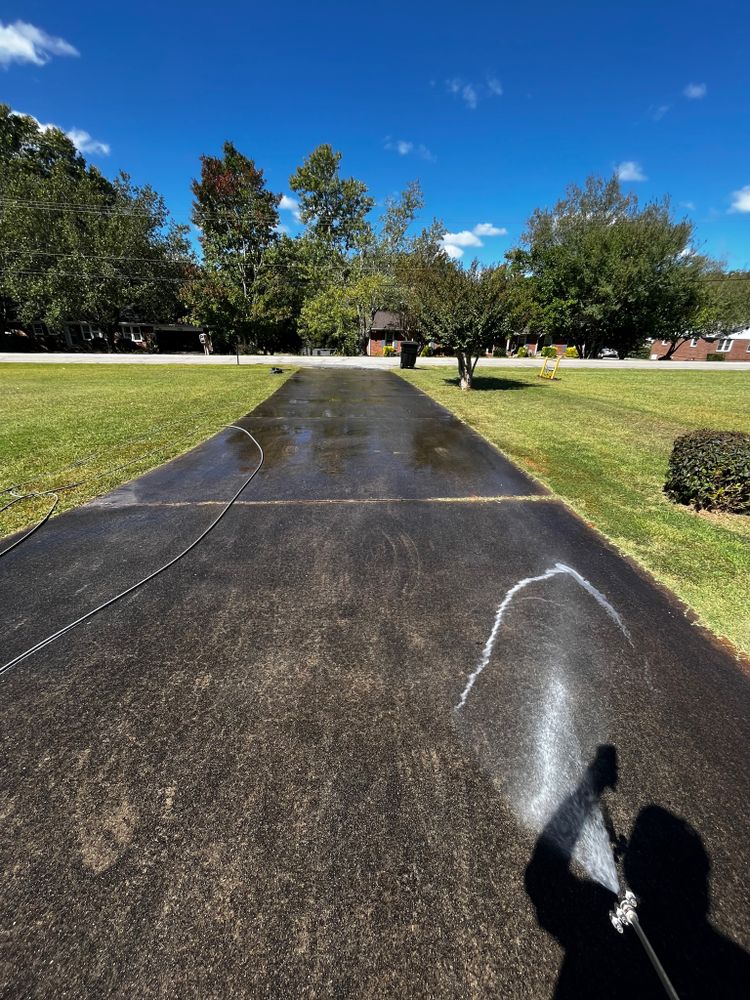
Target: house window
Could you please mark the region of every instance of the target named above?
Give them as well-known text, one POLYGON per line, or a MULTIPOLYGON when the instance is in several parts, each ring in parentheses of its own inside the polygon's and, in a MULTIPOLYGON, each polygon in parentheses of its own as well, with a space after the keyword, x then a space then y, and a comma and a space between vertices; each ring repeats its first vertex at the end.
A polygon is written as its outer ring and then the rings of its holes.
POLYGON ((661 342, 663 346, 669 346, 670 342, 671 341, 666 340, 662 340, 661 342))
POLYGON ((718 347, 718 352, 728 352, 731 350, 732 342, 732 338, 723 338, 718 347))
POLYGON ((135 343, 143 343, 143 336, 140 327, 126 325, 122 327, 122 336, 128 339, 135 343))
POLYGON ((746 347, 746 352, 749 353, 750 353, 750 345, 749 343, 747 349, 746 347))
POLYGON ((693 337, 695 338, 691 338, 690 343, 690 347, 692 348, 696 348, 698 343, 698 338, 693 337))

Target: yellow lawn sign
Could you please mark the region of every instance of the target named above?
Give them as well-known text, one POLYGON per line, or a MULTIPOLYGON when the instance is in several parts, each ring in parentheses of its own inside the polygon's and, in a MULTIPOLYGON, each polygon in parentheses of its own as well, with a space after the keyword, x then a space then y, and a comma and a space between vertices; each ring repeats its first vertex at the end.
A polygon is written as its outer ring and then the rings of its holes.
POLYGON ((551 380, 555 379, 561 359, 561 355, 554 358, 545 358, 541 369, 539 373, 539 377, 551 380))

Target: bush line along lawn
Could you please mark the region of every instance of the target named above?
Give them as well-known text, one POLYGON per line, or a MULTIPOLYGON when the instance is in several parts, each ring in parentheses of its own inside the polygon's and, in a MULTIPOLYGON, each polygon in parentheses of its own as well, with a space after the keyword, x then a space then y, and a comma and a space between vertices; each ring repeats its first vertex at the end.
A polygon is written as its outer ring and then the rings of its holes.
POLYGON ((558 382, 544 382, 530 369, 503 370, 501 374, 481 375, 481 361, 475 390, 462 394, 454 380, 438 368, 399 373, 446 407, 546 485, 686 602, 717 635, 727 638, 746 654, 750 654, 750 516, 698 513, 669 502, 662 491, 673 440, 684 431, 703 427, 750 432, 750 374, 743 372, 637 371, 566 371, 563 361, 558 382))
MULTIPOLYGON (((201 366, 37 365, 24 363, 0 365, 0 398, 2 402, 2 426, 0 430, 0 489, 33 480, 15 493, 46 490, 75 481, 97 477, 79 487, 61 493, 57 513, 90 500, 184 452, 248 412, 280 386, 291 371, 272 376, 268 368, 256 366, 210 368, 201 366)), ((39 521, 51 505, 52 497, 21 501, 0 514, 0 537, 39 521)), ((13 494, 0 494, 0 508, 12 500, 13 494)))

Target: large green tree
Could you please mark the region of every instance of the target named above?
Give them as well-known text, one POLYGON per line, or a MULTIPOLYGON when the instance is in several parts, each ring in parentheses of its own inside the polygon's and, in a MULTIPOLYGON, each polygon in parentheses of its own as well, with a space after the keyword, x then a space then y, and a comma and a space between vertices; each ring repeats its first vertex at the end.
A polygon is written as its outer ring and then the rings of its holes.
POLYGON ((701 279, 707 265, 705 258, 689 251, 693 238, 693 224, 687 220, 673 220, 668 199, 640 206, 635 194, 624 194, 617 179, 590 177, 583 188, 573 185, 553 209, 537 209, 530 218, 521 247, 510 255, 515 268, 530 277, 544 330, 559 341, 573 343, 582 357, 595 357, 604 346, 615 348, 622 357, 635 350, 648 337, 669 339, 689 329, 702 302, 701 279))
POLYGON ((467 270, 441 253, 430 260, 415 256, 404 262, 402 270, 402 286, 408 299, 408 306, 415 328, 419 330, 423 339, 435 339, 445 349, 454 354, 457 360, 460 386, 463 390, 471 389, 477 363, 482 354, 505 335, 509 322, 508 273, 505 267, 482 267, 475 261, 467 270))
POLYGON ((340 173, 341 154, 326 143, 315 148, 290 178, 290 187, 298 195, 300 219, 308 228, 308 234, 326 246, 333 253, 345 255, 369 242, 372 235, 367 216, 374 206, 374 201, 368 194, 366 184, 352 177, 344 179, 340 173))
POLYGON ((200 178, 193 181, 193 222, 199 228, 203 259, 201 274, 185 289, 185 297, 194 318, 212 328, 215 342, 227 348, 237 336, 262 348, 267 325, 257 321, 256 306, 260 290, 260 278, 267 256, 278 240, 278 207, 281 196, 268 190, 262 170, 230 142, 225 142, 222 157, 202 155, 200 178))
POLYGON ((138 187, 123 173, 111 182, 94 167, 88 166, 65 134, 54 128, 41 129, 34 119, 12 113, 6 105, 0 110, 0 295, 14 302, 17 318, 24 323, 43 321, 55 332, 68 320, 87 320, 100 327, 113 346, 118 323, 123 319, 174 320, 180 313, 178 291, 192 265, 184 228, 171 223, 164 201, 148 186, 138 187))

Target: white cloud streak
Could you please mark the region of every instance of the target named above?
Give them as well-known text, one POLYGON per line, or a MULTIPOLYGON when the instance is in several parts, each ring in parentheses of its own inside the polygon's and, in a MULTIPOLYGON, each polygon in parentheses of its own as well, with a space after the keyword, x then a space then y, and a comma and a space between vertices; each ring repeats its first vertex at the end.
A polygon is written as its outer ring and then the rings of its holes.
POLYGON ((110 155, 111 149, 109 144, 93 138, 87 131, 81 129, 73 128, 65 133, 71 140, 79 151, 84 154, 95 155, 110 155))
POLYGON ((87 131, 73 127, 69 131, 53 123, 42 123, 34 116, 22 112, 12 111, 13 115, 32 119, 42 132, 52 129, 60 129, 71 141, 80 153, 91 155, 109 155, 112 150, 109 144, 93 138, 87 131))
POLYGON ((503 236, 507 235, 507 229, 499 227, 497 227, 490 223, 479 223, 474 227, 473 232, 478 236, 503 236))
POLYGON ((301 221, 300 217, 299 204, 297 200, 285 194, 282 194, 279 204, 279 209, 283 211, 288 211, 292 213, 295 220, 299 222, 301 221))
POLYGON ((387 136, 384 143, 384 149, 398 153, 401 156, 407 156, 413 154, 427 161, 434 162, 436 158, 426 145, 403 139, 393 139, 389 136, 387 136))
POLYGON ((645 181, 647 178, 641 165, 635 161, 625 161, 616 166, 616 173, 619 180, 627 182, 636 182, 645 181))
POLYGON ((487 77, 484 83, 478 83, 457 77, 446 79, 445 84, 447 92, 460 98, 469 110, 475 110, 482 99, 501 96, 503 92, 502 85, 496 77, 487 77))
POLYGON ((462 256, 466 247, 483 247, 484 243, 480 237, 494 237, 507 235, 507 230, 489 223, 479 223, 470 230, 465 230, 453 233, 447 232, 442 237, 441 244, 445 254, 456 260, 462 256))
POLYGON ((683 90, 683 94, 687 99, 694 100, 698 100, 704 98, 707 92, 707 85, 704 83, 688 83, 683 90))
POLYGON ((30 63, 37 66, 45 65, 53 56, 78 56, 79 52, 72 45, 62 38, 49 35, 44 31, 29 23, 18 20, 6 25, 0 22, 0 66, 8 67, 13 63, 30 63))
POLYGON ((732 202, 730 212, 735 213, 750 213, 750 185, 747 185, 732 193, 732 202))

